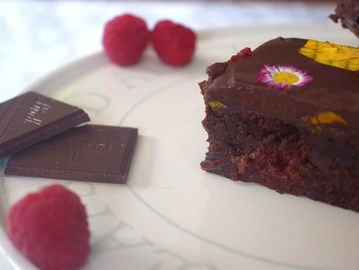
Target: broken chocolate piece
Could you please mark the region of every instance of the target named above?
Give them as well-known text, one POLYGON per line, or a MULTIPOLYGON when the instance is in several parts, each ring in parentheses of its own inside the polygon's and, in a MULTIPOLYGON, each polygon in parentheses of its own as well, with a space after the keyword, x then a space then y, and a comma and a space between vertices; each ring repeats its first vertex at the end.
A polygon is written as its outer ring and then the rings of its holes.
POLYGON ((48 138, 63 132, 82 123, 89 121, 88 115, 81 109, 33 92, 28 92, 5 102, 0 104, 0 159, 9 154, 17 152, 48 138))
POLYGON ((56 136, 16 154, 11 157, 7 164, 5 171, 5 175, 15 175, 86 181, 116 183, 126 183, 128 172, 138 136, 138 131, 134 128, 96 125, 85 125, 83 126, 74 128, 62 134, 56 136))

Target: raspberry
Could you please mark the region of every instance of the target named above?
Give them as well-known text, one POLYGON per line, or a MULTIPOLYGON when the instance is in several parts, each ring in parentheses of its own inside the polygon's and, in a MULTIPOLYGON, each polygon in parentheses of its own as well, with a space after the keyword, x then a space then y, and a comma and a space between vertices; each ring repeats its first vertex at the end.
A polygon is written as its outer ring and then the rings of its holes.
POLYGON ((228 62, 233 62, 235 61, 239 58, 245 58, 252 55, 252 52, 250 48, 247 47, 239 51, 236 55, 232 55, 232 56, 228 62))
POLYGON ((150 33, 144 20, 136 16, 129 14, 123 14, 125 15, 118 16, 106 23, 104 31, 103 40, 102 40, 105 52, 108 57, 112 62, 121 66, 128 66, 137 63, 140 59, 150 39, 150 33))
POLYGON ((15 247, 41 269, 46 270, 71 270, 76 269, 83 265, 86 261, 90 251, 88 223, 87 222, 86 211, 79 198, 76 194, 62 186, 58 185, 51 185, 36 193, 30 193, 11 207, 7 217, 7 222, 8 234, 15 247))
POLYGON ((182 25, 173 22, 169 20, 162 20, 157 23, 152 33, 152 40, 153 46, 159 57, 164 63, 175 66, 181 66, 185 65, 190 62, 193 55, 195 49, 196 37, 195 33, 190 29, 182 25))

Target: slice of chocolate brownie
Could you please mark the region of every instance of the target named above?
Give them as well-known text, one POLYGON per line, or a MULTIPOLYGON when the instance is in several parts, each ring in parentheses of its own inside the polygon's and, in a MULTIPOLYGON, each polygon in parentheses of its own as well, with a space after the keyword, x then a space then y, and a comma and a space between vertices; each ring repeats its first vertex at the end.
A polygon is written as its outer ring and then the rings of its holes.
POLYGON ((335 12, 336 13, 330 16, 330 17, 333 21, 337 23, 340 20, 341 23, 344 28, 348 28, 349 29, 355 34, 359 37, 359 0, 342 0, 338 2, 335 12))
POLYGON ((204 170, 236 180, 256 182, 283 193, 306 196, 312 199, 359 211, 359 49, 311 40, 277 38, 262 45, 252 52, 246 48, 226 62, 214 64, 207 69, 209 79, 200 83, 206 107, 206 116, 202 123, 207 132, 209 145, 205 160, 200 164, 204 170))

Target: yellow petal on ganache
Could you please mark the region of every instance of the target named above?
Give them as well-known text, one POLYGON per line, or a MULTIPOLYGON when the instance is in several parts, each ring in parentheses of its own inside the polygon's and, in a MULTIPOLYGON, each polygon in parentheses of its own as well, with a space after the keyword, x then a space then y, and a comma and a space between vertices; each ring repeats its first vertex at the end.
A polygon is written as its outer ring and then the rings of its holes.
POLYGON ((319 63, 340 68, 352 71, 359 71, 359 48, 356 48, 348 46, 329 43, 330 42, 321 42, 314 40, 308 40, 304 46, 298 51, 303 55, 309 58, 314 60, 319 63))
POLYGON ((304 117, 304 121, 305 121, 313 125, 317 125, 321 124, 326 125, 337 123, 344 124, 342 125, 346 125, 348 124, 347 121, 337 114, 333 112, 328 111, 326 112, 322 112, 315 116, 310 116, 304 117))
POLYGON ((209 106, 213 109, 222 108, 226 108, 226 105, 221 102, 217 101, 211 101, 207 103, 209 104, 209 106))

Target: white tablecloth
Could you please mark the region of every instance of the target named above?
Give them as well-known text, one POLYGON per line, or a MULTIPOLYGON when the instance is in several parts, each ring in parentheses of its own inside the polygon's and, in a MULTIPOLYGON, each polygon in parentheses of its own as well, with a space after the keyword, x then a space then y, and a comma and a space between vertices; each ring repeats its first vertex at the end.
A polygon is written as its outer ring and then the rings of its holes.
MULTIPOLYGON (((151 28, 158 19, 169 18, 185 24, 197 30, 201 29, 239 25, 267 24, 318 23, 330 23, 328 16, 334 9, 334 4, 321 4, 309 5, 296 2, 288 3, 252 2, 211 2, 176 2, 162 1, 158 2, 146 1, 30 1, 21 1, 9 0, 0 2, 0 102, 14 96, 23 90, 27 85, 66 63, 101 49, 101 38, 104 23, 115 15, 127 12, 135 13, 145 18, 151 28)), ((0 251, 0 270, 12 269, 3 259, 0 251)))

